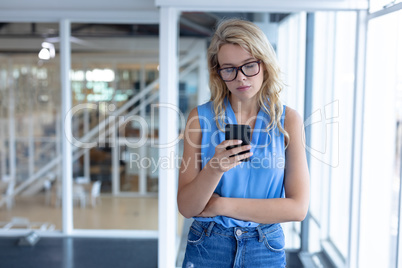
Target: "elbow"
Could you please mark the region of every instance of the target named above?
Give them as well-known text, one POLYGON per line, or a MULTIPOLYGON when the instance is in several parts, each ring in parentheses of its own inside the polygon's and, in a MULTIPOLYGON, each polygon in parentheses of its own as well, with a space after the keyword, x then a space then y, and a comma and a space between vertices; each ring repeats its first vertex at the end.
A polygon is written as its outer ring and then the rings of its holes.
POLYGON ((192 213, 190 213, 183 208, 179 205, 178 204, 178 209, 181 215, 186 218, 188 219, 194 217, 190 214, 192 213))
POLYGON ((298 200, 292 200, 292 206, 290 207, 289 214, 289 221, 300 222, 302 222, 306 218, 308 211, 309 203, 304 201, 298 200))
POLYGON ((298 208, 296 214, 295 212, 295 217, 294 221, 300 222, 304 220, 305 220, 306 217, 308 212, 308 205, 304 206, 302 206, 298 208))
POLYGON ((177 199, 178 210, 181 215, 188 219, 193 217, 197 215, 193 215, 192 211, 189 209, 188 204, 186 207, 186 202, 180 200, 180 199, 179 195, 177 199))
POLYGON ((304 219, 305 221, 305 219, 307 215, 307 211, 303 211, 305 212, 299 212, 297 216, 295 217, 295 221, 300 222, 302 222, 304 219))

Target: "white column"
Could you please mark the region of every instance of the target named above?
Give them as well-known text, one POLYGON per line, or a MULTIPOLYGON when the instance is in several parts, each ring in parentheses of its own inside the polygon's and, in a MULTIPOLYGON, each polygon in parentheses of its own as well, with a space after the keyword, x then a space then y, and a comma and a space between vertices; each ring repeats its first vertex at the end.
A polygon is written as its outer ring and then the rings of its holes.
POLYGON ((356 26, 355 71, 354 99, 353 126, 352 157, 351 170, 350 205, 350 210, 349 215, 350 219, 349 226, 348 257, 346 263, 348 268, 355 268, 360 267, 359 261, 360 219, 361 215, 360 211, 361 207, 361 195, 362 165, 363 155, 362 151, 363 141, 364 104, 365 88, 365 71, 366 65, 365 61, 366 53, 367 27, 367 11, 358 11, 356 20, 357 22, 356 26))
POLYGON ((60 22, 60 60, 61 82, 61 89, 62 111, 61 115, 62 121, 62 131, 61 135, 62 139, 62 198, 63 196, 62 206, 63 233, 68 235, 72 233, 73 227, 73 211, 72 188, 72 172, 73 168, 72 164, 72 144, 70 144, 68 140, 72 140, 72 114, 68 113, 71 108, 71 90, 70 75, 69 77, 71 66, 71 52, 70 39, 71 25, 70 21, 66 19, 62 19, 60 22))
MULTIPOLYGON (((159 100, 161 105, 166 105, 178 106, 178 74, 177 61, 178 57, 177 52, 178 26, 178 13, 175 8, 165 7, 160 7, 159 37, 160 71, 160 79, 159 100)), ((177 212, 176 197, 176 189, 177 171, 175 167, 159 168, 159 203, 158 207, 159 215, 158 268, 168 268, 175 267, 176 253, 177 212)), ((159 144, 164 145, 177 139, 178 133, 178 114, 175 110, 159 107, 159 144)), ((165 146, 159 148, 159 156, 161 159, 171 157, 177 153, 175 145, 169 147, 165 146)))
POLYGON ((204 103, 210 100, 210 92, 208 84, 208 77, 207 56, 207 45, 205 40, 205 44, 204 42, 200 51, 200 55, 198 59, 199 63, 198 72, 198 81, 197 100, 197 104, 199 105, 204 103))

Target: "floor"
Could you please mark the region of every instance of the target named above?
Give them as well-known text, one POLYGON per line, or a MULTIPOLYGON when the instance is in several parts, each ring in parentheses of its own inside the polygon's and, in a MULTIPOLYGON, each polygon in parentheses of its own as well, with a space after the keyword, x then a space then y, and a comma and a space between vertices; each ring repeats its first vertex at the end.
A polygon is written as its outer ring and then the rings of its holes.
MULTIPOLYGON (((9 268, 39 268, 37 267, 56 268, 118 268, 122 267, 140 268, 157 267, 157 239, 126 239, 92 238, 40 238, 38 242, 32 246, 18 246, 19 238, 15 237, 4 237, 0 239, 0 267, 9 268)), ((300 261, 297 252, 287 252, 287 268, 302 268, 304 267, 300 261)), ((180 261, 176 264, 181 267, 180 261)))
MULTIPOLYGON (((83 208, 77 203, 74 207, 73 216, 74 220, 74 228, 79 229, 106 229, 129 230, 158 230, 158 197, 124 197, 102 196, 94 209, 90 205, 83 208)), ((0 229, 1 223, 8 222, 14 217, 25 218, 32 222, 46 222, 54 225, 56 230, 60 230, 62 226, 61 207, 57 207, 46 203, 46 198, 44 194, 30 197, 17 197, 12 210, 7 210, 4 206, 0 208, 0 229)), ((178 215, 179 230, 181 230, 181 224, 183 217, 178 215)))
MULTIPOLYGON (((60 237, 42 237, 35 246, 18 246, 19 237, 0 237, 0 268, 60 267, 64 268, 91 267, 101 268, 134 267, 157 267, 157 240, 153 239, 87 238, 77 237, 64 238, 60 237)), ((77 203, 74 207, 74 229, 97 229, 158 230, 158 197, 115 197, 102 195, 96 207, 87 206, 83 208, 77 203)), ((54 225, 56 230, 61 230, 61 208, 49 204, 44 193, 31 197, 17 197, 13 209, 9 211, 4 207, 0 208, 0 227, 5 223, 16 217, 29 219, 31 223, 38 222, 42 223, 47 222, 54 225)), ((190 222, 178 214, 178 234, 181 234, 181 250, 176 265, 180 268, 187 238, 187 231, 190 222)), ((296 268, 303 267, 297 253, 289 250, 287 256, 287 268, 296 268)))
POLYGON ((33 246, 18 246, 18 238, 0 238, 0 267, 5 268, 37 268, 41 267, 52 268, 119 268, 136 267, 140 268, 157 267, 157 239, 112 239, 90 238, 42 238, 33 246))

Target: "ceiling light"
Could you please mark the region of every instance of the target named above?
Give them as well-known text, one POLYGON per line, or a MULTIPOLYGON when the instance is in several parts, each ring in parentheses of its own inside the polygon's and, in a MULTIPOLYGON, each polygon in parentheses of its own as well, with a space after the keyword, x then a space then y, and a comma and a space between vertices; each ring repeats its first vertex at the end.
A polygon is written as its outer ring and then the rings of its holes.
POLYGON ((50 53, 48 49, 44 48, 42 48, 39 53, 38 55, 39 59, 45 60, 49 60, 50 58, 50 53))

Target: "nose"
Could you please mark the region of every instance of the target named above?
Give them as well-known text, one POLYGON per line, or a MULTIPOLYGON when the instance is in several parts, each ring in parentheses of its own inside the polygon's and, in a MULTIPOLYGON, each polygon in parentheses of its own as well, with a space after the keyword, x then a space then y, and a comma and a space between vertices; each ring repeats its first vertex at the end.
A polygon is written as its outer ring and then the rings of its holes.
POLYGON ((236 80, 241 81, 245 80, 246 78, 247 80, 247 76, 245 76, 241 70, 238 70, 238 71, 237 75, 236 80))

